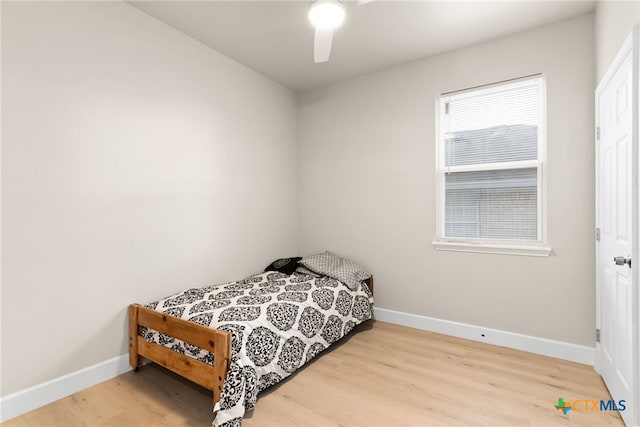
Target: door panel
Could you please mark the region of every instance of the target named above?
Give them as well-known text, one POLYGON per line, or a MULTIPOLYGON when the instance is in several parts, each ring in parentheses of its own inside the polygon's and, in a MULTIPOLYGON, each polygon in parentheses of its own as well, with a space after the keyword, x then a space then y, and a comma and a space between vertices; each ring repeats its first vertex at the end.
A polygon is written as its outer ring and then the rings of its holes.
POLYGON ((635 412, 637 411, 636 392, 637 371, 634 367, 634 334, 636 330, 633 322, 634 298, 632 269, 627 265, 617 265, 612 261, 616 256, 628 257, 632 256, 634 227, 633 216, 633 138, 632 97, 633 55, 630 49, 609 80, 598 88, 596 99, 596 110, 600 133, 596 151, 596 225, 601 228, 601 237, 596 249, 597 312, 597 323, 600 330, 600 341, 596 349, 596 368, 603 378, 614 401, 625 400, 628 408, 620 413, 629 426, 637 425, 635 412))

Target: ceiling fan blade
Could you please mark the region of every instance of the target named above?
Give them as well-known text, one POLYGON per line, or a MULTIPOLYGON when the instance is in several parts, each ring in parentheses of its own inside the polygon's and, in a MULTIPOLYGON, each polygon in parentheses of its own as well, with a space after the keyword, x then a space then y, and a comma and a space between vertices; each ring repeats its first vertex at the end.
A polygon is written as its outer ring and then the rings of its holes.
POLYGON ((319 63, 326 62, 329 58, 331 49, 333 30, 325 30, 316 28, 314 40, 314 62, 319 63))

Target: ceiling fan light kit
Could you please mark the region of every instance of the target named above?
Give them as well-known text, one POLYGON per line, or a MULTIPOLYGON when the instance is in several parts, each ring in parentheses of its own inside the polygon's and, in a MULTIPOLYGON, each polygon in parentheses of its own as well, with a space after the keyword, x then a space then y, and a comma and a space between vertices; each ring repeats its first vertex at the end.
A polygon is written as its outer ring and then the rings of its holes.
POLYGON ((338 0, 316 0, 311 3, 309 14, 309 19, 314 27, 321 30, 333 30, 339 27, 344 22, 345 16, 345 9, 343 4, 338 0))

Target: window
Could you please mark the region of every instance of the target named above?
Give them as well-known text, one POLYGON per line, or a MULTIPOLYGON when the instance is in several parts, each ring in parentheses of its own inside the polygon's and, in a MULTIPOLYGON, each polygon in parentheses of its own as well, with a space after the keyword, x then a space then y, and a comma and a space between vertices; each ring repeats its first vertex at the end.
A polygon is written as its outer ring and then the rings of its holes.
POLYGON ((439 100, 437 168, 438 172, 438 236, 434 246, 438 249, 538 255, 548 255, 550 249, 546 247, 544 224, 544 79, 538 76, 441 95, 439 100))

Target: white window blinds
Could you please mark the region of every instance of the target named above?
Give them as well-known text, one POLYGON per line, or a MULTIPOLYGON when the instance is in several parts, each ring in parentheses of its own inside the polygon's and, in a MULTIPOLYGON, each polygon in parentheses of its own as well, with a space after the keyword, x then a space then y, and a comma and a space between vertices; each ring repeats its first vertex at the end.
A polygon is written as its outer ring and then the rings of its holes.
POLYGON ((542 77, 538 77, 444 95, 440 99, 440 148, 439 152, 441 199, 444 203, 440 208, 442 219, 439 233, 441 239, 453 239, 501 241, 538 242, 542 241, 542 150, 544 101, 542 77))

